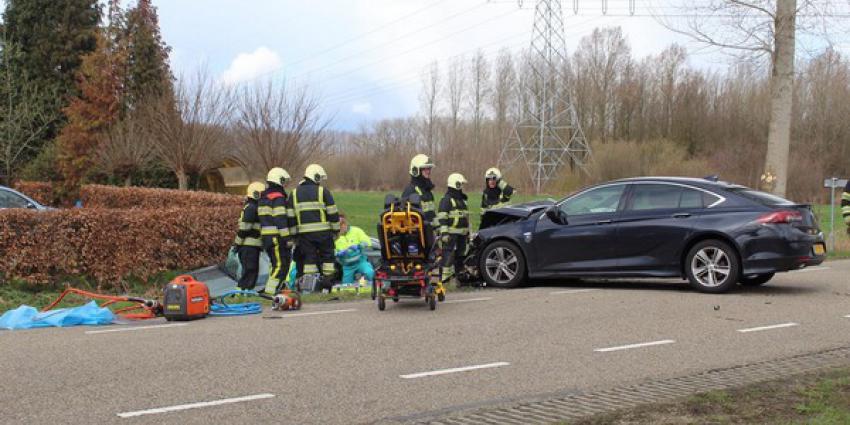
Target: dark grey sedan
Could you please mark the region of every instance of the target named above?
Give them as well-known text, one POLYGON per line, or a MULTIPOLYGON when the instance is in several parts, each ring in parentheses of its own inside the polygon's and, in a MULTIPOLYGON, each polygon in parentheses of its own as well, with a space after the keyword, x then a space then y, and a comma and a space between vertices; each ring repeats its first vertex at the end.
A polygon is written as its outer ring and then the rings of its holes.
POLYGON ((36 210, 41 211, 50 210, 51 208, 45 206, 17 191, 4 186, 0 186, 0 209, 8 209, 19 208, 36 210))

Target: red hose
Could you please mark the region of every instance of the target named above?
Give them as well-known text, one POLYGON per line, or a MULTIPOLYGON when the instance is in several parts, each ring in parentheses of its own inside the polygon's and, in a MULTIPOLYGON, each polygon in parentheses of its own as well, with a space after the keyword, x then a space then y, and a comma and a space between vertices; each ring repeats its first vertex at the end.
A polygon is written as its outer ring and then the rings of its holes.
POLYGON ((74 288, 68 288, 55 300, 41 311, 49 311, 58 305, 67 294, 76 294, 86 298, 106 301, 99 307, 107 307, 119 302, 125 302, 134 303, 135 305, 120 308, 114 311, 114 313, 126 319, 138 320, 151 319, 157 316, 155 309, 147 306, 145 300, 139 298, 123 296, 114 296, 95 293, 74 288), (129 312, 143 310, 143 312, 133 313, 129 312))

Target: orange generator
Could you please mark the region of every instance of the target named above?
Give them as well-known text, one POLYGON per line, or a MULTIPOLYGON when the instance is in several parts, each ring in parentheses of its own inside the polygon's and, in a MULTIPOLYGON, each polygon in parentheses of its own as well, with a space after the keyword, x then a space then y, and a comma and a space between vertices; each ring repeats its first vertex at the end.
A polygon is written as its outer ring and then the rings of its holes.
POLYGON ((166 285, 164 290, 163 315, 168 321, 178 320, 181 321, 198 319, 206 317, 209 313, 210 309, 210 300, 208 287, 202 282, 195 280, 192 276, 186 275, 180 275, 166 285))

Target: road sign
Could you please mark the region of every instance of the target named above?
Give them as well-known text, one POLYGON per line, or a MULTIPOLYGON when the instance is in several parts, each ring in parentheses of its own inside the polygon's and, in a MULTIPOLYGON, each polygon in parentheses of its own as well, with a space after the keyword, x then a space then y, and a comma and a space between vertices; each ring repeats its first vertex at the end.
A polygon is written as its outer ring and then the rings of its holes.
POLYGON ((835 193, 836 189, 843 189, 847 184, 848 180, 834 177, 824 180, 824 187, 830 189, 831 193, 830 202, 830 224, 831 222, 829 238, 829 250, 834 252, 835 246, 835 199, 836 201, 835 193))
POLYGON ((848 179, 830 178, 824 180, 824 187, 827 188, 843 188, 847 185, 848 179))

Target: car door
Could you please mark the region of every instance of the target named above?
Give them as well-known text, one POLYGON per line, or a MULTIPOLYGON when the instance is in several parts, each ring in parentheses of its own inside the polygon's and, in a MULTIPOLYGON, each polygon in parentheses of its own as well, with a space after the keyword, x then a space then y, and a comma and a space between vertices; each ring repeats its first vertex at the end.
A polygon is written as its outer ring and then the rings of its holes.
POLYGON ((611 243, 616 234, 615 221, 622 202, 626 187, 625 182, 592 188, 566 199, 556 206, 566 215, 566 223, 554 223, 546 214, 541 215, 532 239, 537 259, 536 270, 550 273, 561 272, 602 271, 616 266, 611 243))
POLYGON ((692 231, 694 218, 704 208, 704 196, 701 190, 686 185, 667 183, 636 183, 631 186, 624 209, 618 218, 614 255, 620 260, 618 266, 621 271, 654 271, 672 274, 678 274, 683 246, 692 231))

